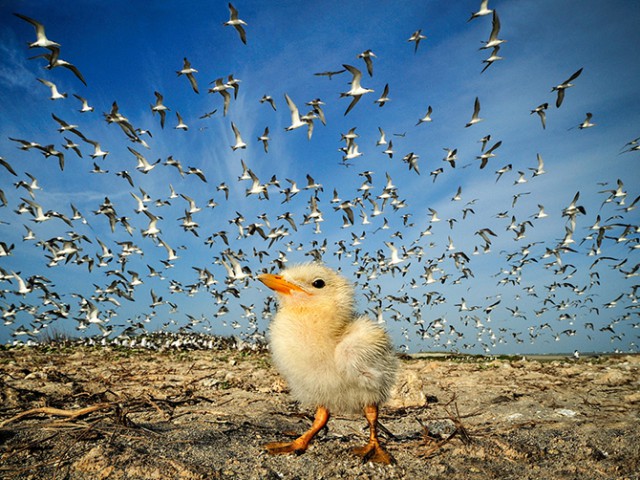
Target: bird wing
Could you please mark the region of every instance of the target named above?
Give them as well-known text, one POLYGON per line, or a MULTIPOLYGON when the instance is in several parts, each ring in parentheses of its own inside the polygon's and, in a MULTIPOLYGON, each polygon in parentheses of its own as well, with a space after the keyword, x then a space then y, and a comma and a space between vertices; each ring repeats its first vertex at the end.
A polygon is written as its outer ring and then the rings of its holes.
POLYGON ((493 13, 492 22, 492 30, 490 34, 489 41, 498 39, 497 38, 501 27, 499 18, 496 11, 494 9, 493 13))
POLYGON ((391 344, 387 335, 383 329, 374 323, 366 316, 361 316, 349 325, 342 339, 336 347, 334 357, 338 369, 346 381, 357 385, 365 389, 383 390, 392 384, 396 361, 391 344))
POLYGON ((567 84, 576 79, 582 72, 583 68, 580 68, 580 69, 570 76, 564 83, 565 84, 567 84))

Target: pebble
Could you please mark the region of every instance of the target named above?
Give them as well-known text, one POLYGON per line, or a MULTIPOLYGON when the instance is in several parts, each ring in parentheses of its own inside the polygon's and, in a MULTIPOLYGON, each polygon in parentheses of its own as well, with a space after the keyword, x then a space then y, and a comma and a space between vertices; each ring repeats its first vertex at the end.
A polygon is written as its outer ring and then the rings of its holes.
POLYGON ((566 417, 575 417, 578 413, 572 410, 568 409, 556 409, 555 412, 558 415, 566 417))

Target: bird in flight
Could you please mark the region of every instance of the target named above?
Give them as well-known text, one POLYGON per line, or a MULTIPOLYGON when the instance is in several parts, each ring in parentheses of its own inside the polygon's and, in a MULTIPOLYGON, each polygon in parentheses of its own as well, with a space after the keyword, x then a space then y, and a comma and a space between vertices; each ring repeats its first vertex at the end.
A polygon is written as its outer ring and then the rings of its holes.
POLYGON ((427 38, 426 36, 421 34, 421 28, 413 33, 407 41, 411 42, 415 42, 414 54, 418 52, 417 51, 420 41, 425 39, 427 38))
POLYGON ((188 79, 194 92, 198 94, 199 92, 197 83, 195 78, 193 74, 199 71, 193 68, 192 68, 191 64, 188 59, 184 56, 183 63, 183 68, 176 72, 178 76, 185 75, 188 79))
POLYGON ((488 8, 488 0, 482 0, 478 11, 471 14, 471 17, 466 21, 469 22, 476 18, 490 14, 495 11, 488 8))
POLYGON ((356 68, 350 65, 342 65, 352 74, 351 89, 347 92, 341 93, 340 97, 352 96, 352 100, 344 114, 346 116, 357 103, 364 94, 369 93, 374 91, 374 90, 362 87, 361 84, 362 72, 356 68))
POLYGON ((536 107, 535 109, 531 110, 530 114, 534 114, 535 113, 539 115, 542 125, 543 129, 546 129, 546 111, 548 107, 548 103, 546 102, 536 107))
POLYGON ((474 105, 474 109, 471 120, 465 125, 465 127, 469 127, 483 120, 482 118, 479 118, 480 106, 479 98, 477 96, 475 99, 474 105))
POLYGON ((570 83, 577 78, 582 72, 583 68, 580 68, 566 80, 560 84, 556 86, 552 87, 551 92, 555 91, 557 92, 556 107, 559 108, 563 102, 565 94, 565 90, 575 85, 570 83))
POLYGON ((233 26, 237 31, 239 35, 242 42, 246 45, 247 43, 245 30, 243 26, 248 25, 244 21, 238 18, 238 12, 236 8, 229 2, 228 6, 230 13, 230 19, 224 23, 224 26, 233 26))
POLYGON ((46 37, 44 25, 37 21, 31 18, 24 15, 18 13, 14 13, 14 15, 31 24, 35 27, 36 33, 36 41, 29 43, 29 48, 35 48, 39 47, 43 48, 60 47, 60 44, 50 40, 46 37))

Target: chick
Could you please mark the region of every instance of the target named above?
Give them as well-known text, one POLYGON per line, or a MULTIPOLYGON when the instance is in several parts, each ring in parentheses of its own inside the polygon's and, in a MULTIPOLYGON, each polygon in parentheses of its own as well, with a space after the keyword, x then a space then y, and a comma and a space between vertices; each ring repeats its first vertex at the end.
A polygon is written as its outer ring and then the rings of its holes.
POLYGON ((265 448, 270 454, 304 453, 313 437, 328 423, 330 412, 341 413, 364 412, 370 428, 370 437, 367 446, 355 448, 354 452, 367 460, 387 464, 392 463, 394 458, 380 446, 377 434, 378 406, 388 398, 394 385, 397 368, 397 359, 387 333, 366 316, 360 316, 355 312, 354 291, 349 281, 333 270, 318 263, 307 263, 285 269, 280 275, 264 274, 257 278, 278 295, 278 311, 270 325, 270 346, 274 364, 286 380, 294 397, 303 405, 316 408, 315 419, 310 429, 292 442, 266 444, 265 448))

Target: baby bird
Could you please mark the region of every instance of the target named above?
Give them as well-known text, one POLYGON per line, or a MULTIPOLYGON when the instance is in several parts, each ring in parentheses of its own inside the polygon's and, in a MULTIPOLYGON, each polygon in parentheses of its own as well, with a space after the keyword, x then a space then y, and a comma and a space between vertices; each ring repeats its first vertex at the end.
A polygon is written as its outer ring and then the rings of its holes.
POLYGON ((278 295, 279 308, 270 326, 270 346, 274 364, 286 380, 294 397, 304 405, 316 408, 315 419, 309 430, 292 442, 277 442, 264 445, 270 454, 303 453, 313 438, 327 423, 331 412, 340 413, 364 412, 370 428, 369 442, 363 447, 352 449, 366 461, 389 464, 395 460, 379 443, 377 432, 378 406, 388 398, 394 385, 397 368, 397 360, 388 334, 366 316, 360 316, 355 311, 353 287, 348 280, 333 270, 319 263, 305 263, 285 269, 279 275, 263 274, 257 278, 278 295))

